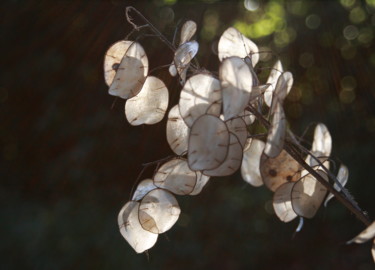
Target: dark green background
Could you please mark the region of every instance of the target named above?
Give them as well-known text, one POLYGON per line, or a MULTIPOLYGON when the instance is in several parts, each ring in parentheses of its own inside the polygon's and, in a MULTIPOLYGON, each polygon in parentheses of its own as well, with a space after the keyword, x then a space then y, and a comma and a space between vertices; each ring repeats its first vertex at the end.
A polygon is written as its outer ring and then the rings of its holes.
MULTIPOLYGON (((216 72, 219 62, 211 49, 225 29, 247 16, 252 18, 239 1, 182 1, 169 5, 156 1, 6 1, 1 2, 0 143, 0 230, 1 234, 0 251, 2 269, 273 269, 374 269, 369 244, 348 246, 344 244, 365 227, 335 200, 320 210, 314 219, 306 221, 303 231, 292 237, 298 221, 282 224, 271 211, 272 193, 264 188, 254 188, 246 184, 238 174, 222 179, 213 179, 201 194, 195 197, 178 197, 182 211, 179 221, 170 231, 159 236, 158 242, 149 252, 149 256, 136 254, 118 232, 117 213, 129 197, 143 163, 157 160, 171 154, 165 138, 165 121, 153 126, 132 127, 126 122, 123 112, 124 101, 118 100, 111 109, 114 98, 108 95, 103 78, 103 56, 109 45, 124 37, 131 29, 124 16, 124 6, 133 5, 171 40, 178 20, 193 19, 198 23, 197 41, 201 43, 197 58, 201 65, 216 72), (207 13, 219 17, 217 28, 210 41, 203 30, 207 13), (168 20, 168 15, 172 12, 174 20, 168 20)), ((294 76, 295 84, 285 106, 292 130, 300 136, 311 122, 324 121, 333 136, 333 156, 347 165, 350 171, 348 187, 362 208, 368 211, 372 218, 375 214, 374 194, 375 190, 374 156, 375 114, 375 59, 374 40, 363 45, 355 39, 348 41, 343 38, 343 27, 353 24, 359 29, 367 26, 375 36, 375 10, 359 0, 347 9, 338 1, 299 1, 297 7, 304 11, 299 15, 292 12, 296 1, 278 1, 285 11, 283 19, 296 34, 294 41, 283 47, 276 47, 272 34, 254 41, 259 45, 268 46, 277 53, 294 76), (347 75, 356 79, 355 99, 348 103, 342 102, 340 82, 347 75), (350 11, 357 6, 367 14, 365 20, 355 23, 350 21, 350 11), (315 29, 306 28, 305 20, 310 13, 321 17, 321 24, 315 29), (307 66, 301 66, 301 55, 308 52, 315 60, 307 66)), ((152 68, 171 63, 172 52, 156 38, 141 37, 140 41, 146 50, 152 68)), ((171 95, 171 106, 177 103, 180 87, 164 70, 153 73, 166 81, 171 95)), ((142 177, 151 177, 154 168, 148 168, 142 177)), ((261 0, 260 13, 267 8, 268 2, 261 0)), ((270 67, 275 59, 258 65, 270 67)))

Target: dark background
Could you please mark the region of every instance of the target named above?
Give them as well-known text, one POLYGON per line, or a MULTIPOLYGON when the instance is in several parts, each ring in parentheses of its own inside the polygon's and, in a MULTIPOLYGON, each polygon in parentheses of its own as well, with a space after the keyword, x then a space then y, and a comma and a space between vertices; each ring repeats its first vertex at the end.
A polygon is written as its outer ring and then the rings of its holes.
MULTIPOLYGON (((239 22, 249 24, 259 22, 265 15, 272 19, 275 11, 282 25, 267 35, 252 39, 260 46, 266 46, 281 57, 285 68, 293 73, 295 82, 285 106, 291 129, 300 136, 311 122, 325 122, 333 137, 333 157, 347 165, 350 171, 348 187, 359 204, 372 218, 375 214, 374 194, 375 190, 374 155, 375 113, 375 52, 374 48, 375 20, 373 1, 262 1, 256 12, 246 11, 242 2, 204 1, 41 1, 3 0, 0 5, 1 10, 0 139, 0 193, 1 269, 210 269, 272 269, 374 269, 369 244, 345 246, 346 241, 364 229, 364 225, 335 200, 320 210, 314 219, 306 220, 303 230, 293 237, 298 221, 282 224, 272 212, 272 194, 264 188, 254 188, 246 184, 238 173, 230 177, 212 180, 199 196, 178 198, 182 211, 179 221, 170 231, 159 236, 158 242, 149 252, 149 256, 136 254, 119 233, 116 214, 128 200, 143 163, 157 160, 172 154, 165 139, 165 121, 153 126, 132 127, 126 122, 123 111, 124 100, 116 100, 107 94, 102 68, 104 53, 109 46, 130 32, 131 27, 125 20, 124 7, 132 4, 171 40, 179 20, 194 19, 198 25, 197 41, 201 44, 197 58, 201 65, 212 71, 217 71, 219 62, 212 50, 224 29, 239 22)), ((173 53, 155 37, 138 37, 147 52, 151 67, 170 64, 173 53)), ((170 106, 177 103, 180 87, 162 68, 153 74, 164 80, 171 94, 170 106)), ((270 67, 276 59, 259 63, 259 67, 270 67)), ((153 168, 148 168, 142 177, 151 177, 153 168)), ((259 70, 261 79, 268 73, 259 70)))

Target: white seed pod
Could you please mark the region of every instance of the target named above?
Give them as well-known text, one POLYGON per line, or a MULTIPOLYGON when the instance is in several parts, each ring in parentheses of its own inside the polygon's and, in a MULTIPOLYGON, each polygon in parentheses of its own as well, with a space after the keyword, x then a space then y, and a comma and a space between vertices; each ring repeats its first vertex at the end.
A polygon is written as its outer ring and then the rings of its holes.
POLYGON ((241 58, 244 58, 251 55, 251 61, 254 67, 256 65, 259 59, 258 48, 256 44, 250 40, 240 33, 236 28, 230 27, 221 35, 218 45, 218 56, 220 61, 228 57, 233 56, 237 56, 241 58))
POLYGON ((319 152, 323 155, 327 157, 329 157, 331 153, 332 147, 332 139, 327 127, 324 124, 320 123, 315 127, 314 136, 314 138, 312 146, 312 151, 315 152, 319 152))
POLYGON ((139 221, 138 210, 140 203, 134 201, 130 201, 123 206, 118 215, 118 224, 122 235, 125 239, 130 245, 137 253, 141 253, 153 247, 157 240, 158 235, 150 232, 143 229, 139 221))
POLYGON ((201 115, 194 123, 191 128, 188 145, 188 164, 191 169, 197 171, 210 170, 219 167, 224 161, 228 153, 230 138, 228 129, 225 123, 217 117, 213 115, 201 115))
MULTIPOLYGON (((344 165, 342 163, 339 169, 337 177, 337 181, 342 185, 340 186, 335 182, 333 188, 339 192, 340 192, 342 188, 341 187, 344 187, 346 184, 348 180, 349 174, 348 168, 344 165)), ((331 193, 329 193, 324 203, 325 208, 326 207, 328 202, 335 196, 331 193)))
POLYGON ((264 100, 268 107, 271 107, 272 102, 272 98, 274 90, 275 90, 278 79, 283 72, 283 68, 280 60, 277 60, 272 69, 267 80, 266 84, 270 85, 269 86, 265 92, 264 95, 264 100))
POLYGON ((121 40, 111 45, 109 49, 107 51, 105 55, 104 62, 104 75, 106 84, 109 86, 111 85, 114 78, 117 70, 120 65, 121 61, 125 54, 131 44, 133 44, 133 41, 123 40, 121 40))
POLYGON ((244 148, 247 140, 248 133, 246 123, 242 118, 233 118, 225 122, 228 128, 228 131, 235 135, 243 148, 244 148))
POLYGON ((125 106, 125 114, 127 119, 130 124, 135 126, 143 124, 147 124, 151 125, 160 122, 163 118, 168 107, 169 95, 168 90, 165 85, 161 80, 157 78, 152 76, 148 76, 143 86, 142 90, 135 96, 127 100, 125 106))
POLYGON ((286 120, 283 108, 281 103, 277 102, 274 110, 271 115, 272 120, 271 121, 271 125, 268 132, 266 144, 264 152, 269 157, 273 158, 279 155, 283 148, 286 134, 286 120))
POLYGON ((276 84, 273 94, 271 108, 271 115, 279 104, 283 105, 285 98, 290 91, 293 84, 293 77, 291 73, 289 72, 283 72, 279 77, 276 84))
MULTIPOLYGON (((322 203, 325 196, 327 192, 326 188, 310 174, 303 176, 298 182, 294 184, 292 191, 292 203, 293 209, 297 215, 307 218, 312 218, 316 213, 322 203)), ((315 171, 322 176, 326 181, 328 181, 328 177, 326 173, 320 170, 315 171)))
POLYGON ((276 191, 278 187, 287 182, 295 182, 299 180, 300 176, 300 170, 301 168, 298 162, 293 159, 284 149, 278 156, 274 158, 269 157, 263 153, 261 157, 260 166, 260 171, 264 184, 272 191, 276 191))
POLYGON ((152 233, 159 234, 167 231, 175 224, 179 217, 181 211, 177 201, 173 194, 168 191, 158 188, 153 190, 146 194, 140 203, 139 208, 139 221, 143 229, 152 233))
POLYGON ((210 75, 206 74, 198 74, 189 78, 186 82, 181 92, 180 96, 179 105, 180 113, 188 127, 191 127, 194 121, 199 117, 207 113, 218 116, 220 115, 221 106, 222 98, 221 89, 219 80, 210 75))
POLYGON ((196 195, 200 194, 202 190, 206 185, 208 182, 210 178, 209 176, 203 175, 200 171, 196 171, 197 175, 197 181, 193 191, 188 195, 196 195))
POLYGON ((152 179, 144 179, 146 180, 142 180, 138 185, 133 195, 132 200, 134 201, 138 201, 142 199, 147 193, 156 188, 157 188, 154 184, 152 179))
POLYGON ((199 44, 195 41, 192 41, 181 44, 175 52, 174 60, 174 63, 176 67, 178 73, 183 81, 184 83, 186 78, 186 73, 191 61, 195 56, 197 53, 199 48, 199 44))
POLYGON ((133 42, 129 47, 123 57, 111 84, 109 90, 109 95, 117 96, 126 99, 130 98, 138 94, 142 87, 148 73, 148 59, 144 50, 142 46, 138 42, 133 42))
POLYGON ((182 44, 188 41, 192 38, 195 33, 197 29, 197 25, 194 21, 190 20, 187 20, 183 25, 181 29, 180 42, 180 44, 182 44))
POLYGON ((174 63, 174 60, 169 67, 169 69, 168 69, 171 76, 174 77, 177 75, 177 71, 176 67, 174 63))
POLYGON ((221 82, 222 92, 223 108, 224 120, 227 120, 231 118, 235 117, 243 111, 248 104, 251 95, 252 85, 252 75, 249 68, 241 58, 237 57, 228 57, 222 61, 219 71, 219 77, 221 82))
POLYGON ((291 201, 291 196, 294 183, 290 182, 287 183, 285 183, 278 187, 274 194, 273 199, 273 207, 275 212, 279 219, 283 222, 289 222, 293 220, 298 215, 294 212, 291 201))
POLYGON ((203 174, 210 176, 226 176, 231 175, 237 171, 240 167, 242 162, 243 150, 243 149, 238 139, 234 134, 230 133, 230 141, 228 151, 228 153, 225 159, 218 167, 211 170, 205 170, 204 169, 203 174))
POLYGON ((258 187, 264 185, 260 173, 260 160, 265 144, 264 142, 256 139, 249 138, 247 142, 247 146, 244 150, 242 163, 241 166, 241 174, 243 179, 247 182, 253 186, 258 187))
POLYGON ((166 127, 166 133, 167 141, 172 150, 178 155, 181 155, 188 150, 188 139, 189 129, 182 118, 179 109, 178 105, 173 106, 169 112, 168 119, 166 127))
POLYGON ((157 171, 154 177, 154 182, 155 186, 168 190, 173 193, 177 195, 187 195, 191 193, 194 189, 195 185, 197 181, 197 174, 189 168, 186 159, 175 158, 163 164, 157 171))

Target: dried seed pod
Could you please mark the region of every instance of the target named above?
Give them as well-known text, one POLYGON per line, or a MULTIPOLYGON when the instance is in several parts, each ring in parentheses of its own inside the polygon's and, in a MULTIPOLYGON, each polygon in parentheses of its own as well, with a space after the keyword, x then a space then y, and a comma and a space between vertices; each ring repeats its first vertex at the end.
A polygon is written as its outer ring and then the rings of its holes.
POLYGON ((166 127, 166 134, 168 143, 171 148, 177 155, 181 155, 187 151, 188 138, 189 130, 188 126, 185 123, 181 116, 178 105, 173 106, 169 112, 168 119, 166 127))
POLYGON ((274 194, 273 199, 273 207, 275 211, 276 214, 282 222, 289 222, 295 218, 297 217, 297 215, 294 211, 292 206, 291 197, 293 187, 295 183, 291 182, 287 182, 289 183, 285 183, 278 187, 274 194))
POLYGON ((181 92, 180 96, 179 105, 180 113, 188 127, 191 127, 194 121, 199 117, 207 113, 218 116, 220 115, 222 95, 221 92, 220 82, 212 76, 207 74, 198 74, 191 77, 187 80, 181 92))
POLYGON ((235 135, 243 148, 244 148, 247 140, 248 133, 246 123, 242 118, 234 118, 225 122, 228 128, 228 131, 235 135))
POLYGON ((197 175, 197 181, 193 191, 188 195, 196 195, 200 194, 202 190, 206 185, 208 182, 210 178, 209 176, 203 175, 200 171, 196 171, 197 175))
POLYGON ((274 90, 275 90, 278 79, 283 72, 283 68, 280 60, 277 60, 272 69, 267 80, 267 85, 268 83, 270 87, 268 87, 266 91, 264 93, 264 100, 268 107, 271 107, 272 102, 272 98, 274 90))
POLYGON ((141 253, 153 247, 157 240, 158 235, 150 232, 143 229, 139 221, 138 210, 140 203, 134 201, 130 201, 124 205, 118 215, 118 224, 122 235, 130 245, 137 253, 141 253))
POLYGON ((165 85, 161 80, 157 78, 152 76, 148 76, 143 86, 142 90, 135 96, 127 100, 125 106, 125 114, 128 121, 132 125, 137 126, 135 125, 147 124, 151 125, 160 122, 163 118, 165 114, 166 110, 168 106, 169 96, 168 90, 165 85))
POLYGON ((109 49, 107 51, 105 55, 104 62, 104 75, 106 83, 109 87, 112 83, 118 68, 120 65, 122 59, 130 46, 131 45, 132 45, 134 41, 122 40, 111 45, 109 49))
POLYGON ((219 167, 224 161, 228 153, 229 145, 229 139, 230 137, 228 129, 225 123, 217 117, 213 115, 203 115, 196 120, 191 128, 188 145, 188 164, 191 169, 197 171, 210 170, 219 167))
POLYGON ((138 42, 133 42, 129 47, 123 57, 111 84, 109 90, 109 95, 117 96, 126 99, 130 98, 138 94, 142 88, 144 82, 148 73, 148 60, 145 52, 142 46, 138 42))
POLYGON ((244 151, 243 156, 241 167, 241 174, 243 179, 250 184, 256 187, 263 185, 263 183, 260 172, 260 160, 265 144, 264 142, 259 140, 250 138, 247 142, 247 146, 244 151))
POLYGON ((204 169, 203 174, 210 176, 227 176, 232 174, 236 172, 240 167, 242 162, 243 150, 243 149, 238 139, 234 134, 230 133, 230 142, 228 147, 228 153, 224 161, 216 168, 209 170, 205 170, 204 169))
MULTIPOLYGON (((293 211, 300 216, 307 218, 312 218, 316 213, 322 203, 327 192, 326 188, 310 174, 303 176, 298 182, 294 184, 292 192, 292 201, 293 211)), ((315 171, 322 176, 326 181, 328 181, 328 177, 326 173, 320 170, 315 171)))
POLYGON ((175 224, 179 217, 181 211, 177 201, 173 194, 163 189, 158 188, 153 190, 146 194, 140 203, 138 215, 139 215, 139 221, 143 229, 152 233, 159 234, 167 231, 175 224))
POLYGON ((173 193, 177 195, 187 195, 191 193, 194 189, 195 185, 197 181, 197 174, 189 168, 186 159, 175 158, 165 163, 159 168, 154 177, 154 182, 155 186, 168 190, 173 193))
POLYGON ((276 191, 278 187, 287 182, 295 182, 299 180, 300 176, 300 170, 301 168, 298 162, 293 159, 284 149, 277 157, 273 158, 269 157, 263 153, 261 157, 260 166, 260 171, 264 184, 272 191, 276 191))
POLYGON ((286 120, 283 108, 281 103, 277 102, 274 110, 271 115, 272 120, 271 121, 271 125, 269 129, 265 148, 264 153, 268 156, 272 158, 277 157, 283 149, 286 132, 286 120))
POLYGON ((240 33, 237 29, 231 27, 224 31, 220 38, 218 45, 218 56, 220 61, 228 57, 235 56, 242 58, 244 58, 251 55, 251 61, 254 67, 256 65, 259 59, 258 48, 256 44, 250 40, 240 33))
POLYGON ((138 185, 133 195, 132 200, 134 201, 138 201, 142 199, 147 193, 156 188, 157 188, 154 184, 152 179, 144 179, 146 180, 142 180, 138 185))
POLYGON ((182 44, 188 41, 192 38, 195 33, 197 29, 197 26, 195 22, 191 20, 189 20, 185 22, 181 29, 180 42, 180 44, 182 44))
POLYGON ((248 104, 251 95, 252 85, 252 75, 249 68, 241 58, 237 57, 230 57, 223 60, 220 66, 219 73, 219 77, 221 82, 223 107, 224 120, 227 120, 237 116, 243 111, 248 104))

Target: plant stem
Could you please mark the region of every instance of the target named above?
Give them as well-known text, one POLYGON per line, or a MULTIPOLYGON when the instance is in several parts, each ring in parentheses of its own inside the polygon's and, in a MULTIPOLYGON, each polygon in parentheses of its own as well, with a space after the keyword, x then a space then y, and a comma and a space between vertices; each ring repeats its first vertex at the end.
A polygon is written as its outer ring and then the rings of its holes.
MULTIPOLYGON (((291 156, 306 170, 330 192, 336 197, 338 201, 342 203, 345 207, 367 226, 371 225, 371 221, 368 216, 365 215, 364 212, 355 205, 342 193, 338 191, 318 173, 310 166, 306 163, 297 150, 297 146, 293 143, 286 140, 284 144, 284 150, 291 156)), ((265 128, 269 129, 270 125, 269 121, 263 117, 263 115, 256 110, 253 106, 249 105, 247 108, 253 113, 265 128)), ((335 179, 332 179, 332 175, 327 174, 331 180, 335 181, 335 179)))

